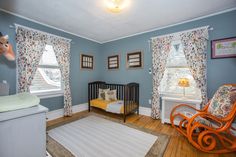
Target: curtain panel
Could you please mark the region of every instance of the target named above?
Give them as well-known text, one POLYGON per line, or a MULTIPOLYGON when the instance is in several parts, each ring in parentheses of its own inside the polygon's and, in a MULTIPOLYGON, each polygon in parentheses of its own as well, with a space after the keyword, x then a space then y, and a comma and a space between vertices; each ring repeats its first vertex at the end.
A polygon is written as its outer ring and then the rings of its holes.
POLYGON ((151 117, 154 119, 159 119, 160 117, 160 98, 159 87, 165 71, 167 61, 167 57, 168 58, 171 46, 171 43, 173 36, 169 35, 171 36, 167 36, 160 38, 153 38, 151 42, 152 50, 152 62, 153 68, 152 66, 153 72, 153 87, 152 102, 151 117))
POLYGON ((61 73, 63 83, 64 95, 64 116, 71 116, 72 114, 72 102, 70 86, 70 43, 66 40, 61 38, 53 37, 50 37, 50 42, 53 46, 54 51, 56 56, 57 61, 59 65, 61 73))
POLYGON ((25 29, 21 27, 18 27, 17 30, 16 40, 17 58, 17 86, 17 92, 29 92, 29 87, 31 84, 36 71, 41 57, 45 48, 47 36, 44 34, 40 33, 36 31, 25 29))
POLYGON ((17 82, 18 92, 29 92, 29 88, 31 84, 39 64, 42 55, 45 49, 46 44, 52 45, 60 68, 62 78, 64 93, 64 116, 72 116, 72 101, 70 87, 70 41, 50 34, 39 31, 18 26, 16 31, 17 33, 16 37, 17 59, 17 82))
POLYGON ((207 93, 207 57, 206 50, 207 52, 208 32, 208 28, 201 28, 203 29, 198 29, 193 31, 181 33, 180 35, 182 44, 183 44, 183 49, 187 63, 194 79, 196 82, 198 88, 199 88, 201 92, 202 104, 202 108, 208 102, 207 93))

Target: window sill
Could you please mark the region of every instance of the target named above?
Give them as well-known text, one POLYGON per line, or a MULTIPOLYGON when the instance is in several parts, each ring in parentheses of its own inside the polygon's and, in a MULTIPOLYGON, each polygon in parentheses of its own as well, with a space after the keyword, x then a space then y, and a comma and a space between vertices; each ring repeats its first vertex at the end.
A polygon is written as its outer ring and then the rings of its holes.
MULTIPOLYGON (((183 94, 174 94, 166 93, 162 93, 161 92, 160 97, 166 97, 173 98, 182 99, 183 97, 183 94)), ((187 99, 197 100, 201 101, 201 98, 198 96, 191 95, 187 95, 183 98, 187 99)))
POLYGON ((197 104, 199 105, 201 102, 202 101, 198 99, 194 99, 186 97, 162 97, 162 100, 166 101, 170 101, 178 103, 188 103, 186 104, 190 103, 197 104))
POLYGON ((51 98, 55 97, 59 97, 64 95, 63 91, 52 91, 48 92, 36 92, 38 93, 34 92, 36 93, 30 93, 37 96, 41 99, 51 98))

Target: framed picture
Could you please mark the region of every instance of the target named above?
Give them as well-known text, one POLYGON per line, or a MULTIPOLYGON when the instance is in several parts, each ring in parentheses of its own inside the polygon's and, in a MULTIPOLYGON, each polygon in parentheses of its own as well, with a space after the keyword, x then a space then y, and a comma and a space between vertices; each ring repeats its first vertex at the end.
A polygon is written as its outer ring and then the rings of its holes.
POLYGON ((228 38, 213 40, 211 42, 212 53, 211 57, 214 59, 219 58, 232 58, 236 57, 236 37, 230 37, 232 38, 228 38))
POLYGON ((119 55, 115 55, 113 56, 109 56, 108 59, 108 69, 111 69, 109 70, 114 69, 119 69, 119 55))
POLYGON ((143 56, 141 51, 137 51, 135 52, 127 53, 126 62, 127 67, 128 69, 137 68, 142 68, 143 64, 143 56))
POLYGON ((80 62, 81 64, 81 69, 88 69, 92 70, 93 68, 94 60, 93 56, 89 55, 81 54, 80 62))

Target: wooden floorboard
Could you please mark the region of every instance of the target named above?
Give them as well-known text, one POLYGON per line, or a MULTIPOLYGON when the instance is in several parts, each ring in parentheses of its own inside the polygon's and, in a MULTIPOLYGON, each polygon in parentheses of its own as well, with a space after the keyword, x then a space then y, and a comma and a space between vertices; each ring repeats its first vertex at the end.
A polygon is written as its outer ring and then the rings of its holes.
MULTIPOLYGON (((160 120, 154 120, 150 117, 142 115, 138 115, 134 114, 127 117, 127 123, 135 125, 139 127, 141 127, 160 133, 166 134, 170 136, 170 140, 165 152, 164 157, 236 157, 236 153, 222 154, 221 155, 217 154, 211 154, 202 152, 196 149, 189 143, 187 139, 178 133, 175 129, 171 127, 171 125, 166 124, 162 124, 160 120)), ((75 113, 72 117, 68 117, 58 118, 58 119, 47 122, 47 128, 50 129, 50 127, 55 127, 55 126, 64 124, 78 119, 81 117, 88 115, 88 111, 84 111, 79 113, 75 113)), ((91 111, 97 113, 113 118, 122 119, 122 117, 115 114, 108 113, 100 110, 94 109, 91 111)))

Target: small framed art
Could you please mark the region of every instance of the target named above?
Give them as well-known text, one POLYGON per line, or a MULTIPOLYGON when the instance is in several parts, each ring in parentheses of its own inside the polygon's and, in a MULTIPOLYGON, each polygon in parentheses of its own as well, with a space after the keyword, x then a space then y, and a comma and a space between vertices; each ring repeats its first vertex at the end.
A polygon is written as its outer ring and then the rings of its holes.
POLYGON ((108 59, 108 68, 109 70, 114 69, 119 69, 119 55, 115 55, 113 56, 109 56, 108 59))
POLYGON ((212 40, 211 43, 212 52, 211 56, 213 59, 222 58, 232 58, 236 57, 236 37, 232 37, 230 38, 226 38, 222 39, 212 40))
POLYGON ((137 51, 135 52, 127 53, 126 62, 127 67, 128 69, 137 68, 142 68, 143 64, 143 56, 141 51, 137 51))
POLYGON ((94 60, 93 56, 89 55, 81 54, 80 62, 81 60, 80 64, 81 62, 81 69, 88 69, 92 70, 94 66, 93 63, 94 65, 94 60))

